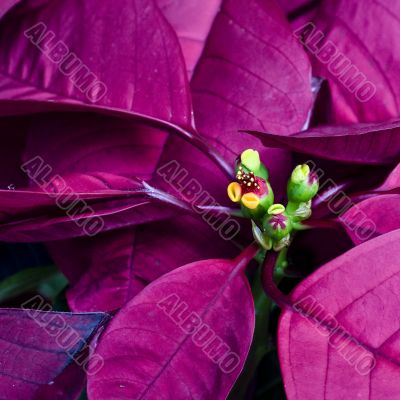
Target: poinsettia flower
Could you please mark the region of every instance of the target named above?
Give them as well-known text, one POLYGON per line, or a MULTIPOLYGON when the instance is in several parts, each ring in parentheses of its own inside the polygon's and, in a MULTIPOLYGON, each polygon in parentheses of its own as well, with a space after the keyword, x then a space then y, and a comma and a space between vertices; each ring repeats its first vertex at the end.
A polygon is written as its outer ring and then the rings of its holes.
MULTIPOLYGON (((239 236, 226 238, 212 217, 223 215, 235 223, 224 207, 229 205, 226 193, 236 157, 247 148, 256 149, 268 167, 275 198, 281 199, 291 170, 293 151, 318 160, 326 158, 328 177, 339 162, 354 163, 381 178, 400 160, 399 122, 388 118, 398 117, 394 94, 384 105, 377 106, 393 71, 376 67, 375 48, 371 45, 371 57, 361 58, 357 46, 353 62, 360 61, 359 68, 366 67, 378 90, 373 102, 354 100, 353 93, 326 74, 320 58, 315 60, 308 41, 319 29, 346 54, 342 39, 326 15, 335 14, 335 24, 348 17, 346 7, 312 7, 315 24, 302 26, 294 32, 276 2, 229 0, 183 4, 179 1, 119 0, 113 7, 94 1, 13 1, 5 3, 0 7, 1 74, 0 91, 0 123, 7 135, 1 159, 8 171, 2 176, 0 238, 9 241, 43 241, 72 284, 67 297, 72 311, 109 311, 121 308, 100 339, 97 352, 106 362, 101 372, 89 376, 89 397, 93 399, 124 398, 170 398, 226 398, 242 368, 253 336, 254 310, 244 271, 257 249, 252 245, 239 256, 240 248, 250 243, 251 224, 245 222, 239 236), (348 126, 308 127, 314 98, 311 64, 314 74, 326 77, 333 98, 323 103, 324 92, 318 97, 313 121, 364 123, 348 126), (192 329, 201 327, 213 339, 202 346, 192 329), (199 363, 195 375, 191 372, 193 358, 199 363)), ((350 195, 355 194, 351 208, 337 220, 325 212, 323 221, 309 221, 308 227, 337 227, 343 223, 356 245, 372 237, 354 239, 354 207, 360 206, 373 222, 383 201, 386 214, 373 235, 383 234, 398 228, 399 216, 395 214, 398 184, 393 182, 393 174, 376 189, 354 178, 348 186, 350 195)), ((278 203, 270 210, 274 224, 284 231, 274 249, 290 244, 287 210, 278 203)), ((292 300, 280 301, 270 279, 266 281, 266 290, 284 309, 293 306, 292 300)), ((300 1, 296 10, 310 10, 300 1)), ((298 399, 291 387, 287 395, 298 399)), ((263 201, 266 191, 255 194, 263 201)), ((333 257, 344 251, 336 247, 333 257)), ((384 57, 394 57, 390 48, 384 57)), ((335 269, 325 265, 321 271, 335 269)), ((377 36, 373 28, 367 34, 377 36)), ((388 10, 378 7, 386 16, 388 10)))

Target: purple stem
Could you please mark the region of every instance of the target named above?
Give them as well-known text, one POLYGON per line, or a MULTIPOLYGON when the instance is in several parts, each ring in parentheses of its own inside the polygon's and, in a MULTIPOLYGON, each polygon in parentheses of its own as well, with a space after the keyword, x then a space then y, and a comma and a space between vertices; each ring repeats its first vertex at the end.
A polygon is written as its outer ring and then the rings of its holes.
POLYGON ((265 293, 282 309, 292 306, 287 296, 282 293, 277 286, 274 280, 274 273, 276 261, 278 256, 277 252, 273 251, 267 253, 264 261, 262 273, 262 282, 265 293))
POLYGON ((237 268, 240 270, 245 268, 256 255, 260 249, 257 243, 256 242, 252 242, 249 246, 242 251, 235 259, 234 262, 237 263, 237 268))

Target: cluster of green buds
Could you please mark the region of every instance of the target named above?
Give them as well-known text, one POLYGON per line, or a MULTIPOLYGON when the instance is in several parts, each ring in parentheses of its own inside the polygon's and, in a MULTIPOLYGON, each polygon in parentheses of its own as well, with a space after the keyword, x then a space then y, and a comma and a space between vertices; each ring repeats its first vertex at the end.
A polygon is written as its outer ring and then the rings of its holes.
POLYGON ((311 171, 307 164, 298 165, 292 173, 287 186, 287 195, 288 199, 287 206, 280 204, 274 204, 274 195, 268 179, 268 170, 260 160, 259 153, 255 150, 247 149, 240 156, 236 165, 236 181, 229 184, 227 189, 229 198, 236 203, 240 203, 243 216, 250 218, 252 221, 253 235, 260 245, 267 250, 273 249, 277 252, 290 245, 293 232, 304 228, 301 222, 311 217, 311 202, 317 193, 319 186, 317 175, 311 171))

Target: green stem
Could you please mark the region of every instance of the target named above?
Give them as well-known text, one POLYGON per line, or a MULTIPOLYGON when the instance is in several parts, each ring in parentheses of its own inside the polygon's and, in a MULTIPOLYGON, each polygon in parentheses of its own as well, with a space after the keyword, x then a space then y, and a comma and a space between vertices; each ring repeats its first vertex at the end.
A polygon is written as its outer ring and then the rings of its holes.
POLYGON ((255 306, 256 318, 253 340, 243 371, 236 383, 228 398, 230 400, 243 400, 245 396, 250 383, 254 376, 259 364, 265 355, 270 350, 269 348, 267 339, 270 313, 273 303, 265 294, 261 282, 261 267, 260 267, 254 281, 252 288, 255 306))
MULTIPOLYGON (((261 273, 262 260, 260 260, 260 266, 255 277, 252 289, 256 314, 256 324, 255 322, 253 341, 245 365, 241 374, 229 396, 228 400, 233 400, 244 399, 249 386, 263 357, 270 351, 268 340, 268 331, 270 315, 273 303, 266 295, 262 286, 261 273)), ((264 257, 266 252, 261 252, 264 257)))
POLYGON ((257 397, 265 396, 268 392, 269 391, 276 386, 282 383, 282 379, 281 376, 279 376, 275 378, 270 382, 259 390, 257 392, 257 397))
MULTIPOLYGON (((262 286, 262 261, 253 283, 252 289, 255 307, 256 316, 256 320, 253 341, 243 370, 228 399, 231 400, 242 400, 244 399, 250 383, 252 380, 260 363, 266 354, 272 349, 267 340, 268 336, 270 318, 270 314, 274 303, 269 297, 267 297, 262 286)), ((288 249, 284 248, 279 253, 275 265, 275 280, 278 284, 284 276, 284 271, 287 265, 287 253, 288 249)), ((266 252, 260 252, 261 253, 264 257, 266 252)))
POLYGON ((280 251, 275 266, 274 275, 274 279, 277 284, 282 280, 285 275, 285 270, 287 266, 287 256, 288 248, 286 247, 280 251))
POLYGON ((286 212, 289 214, 294 214, 299 207, 299 204, 301 203, 296 203, 289 201, 287 204, 286 208, 286 212))

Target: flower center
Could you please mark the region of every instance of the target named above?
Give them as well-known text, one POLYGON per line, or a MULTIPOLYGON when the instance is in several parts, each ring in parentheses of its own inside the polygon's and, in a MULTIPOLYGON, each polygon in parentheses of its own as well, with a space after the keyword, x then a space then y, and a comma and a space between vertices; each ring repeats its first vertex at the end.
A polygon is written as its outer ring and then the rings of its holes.
POLYGON ((241 187, 243 194, 249 193, 253 193, 260 197, 268 193, 268 188, 265 180, 259 177, 255 176, 254 172, 251 171, 247 172, 244 171, 243 167, 240 166, 238 171, 236 175, 236 178, 241 187))

